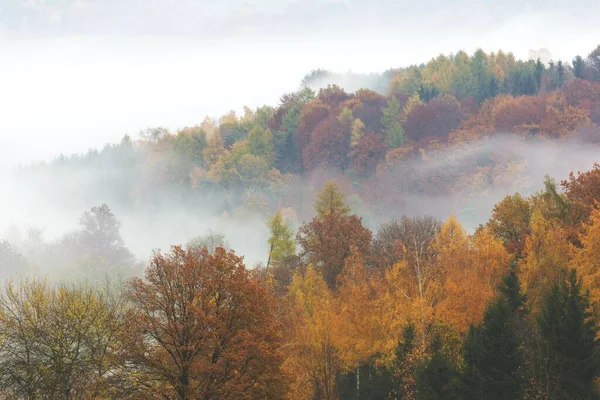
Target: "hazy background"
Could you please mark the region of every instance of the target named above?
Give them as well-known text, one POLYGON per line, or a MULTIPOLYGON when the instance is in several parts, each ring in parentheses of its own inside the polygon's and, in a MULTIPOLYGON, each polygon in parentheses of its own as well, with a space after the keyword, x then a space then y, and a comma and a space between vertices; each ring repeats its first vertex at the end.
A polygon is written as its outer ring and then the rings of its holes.
POLYGON ((62 153, 79 152, 117 140, 126 132, 135 136, 143 128, 160 125, 173 129, 199 123, 206 115, 217 117, 232 109, 276 103, 282 93, 295 90, 304 74, 319 67, 335 71, 374 72, 426 61, 437 54, 476 49, 513 51, 517 57, 527 58, 530 49, 548 48, 555 59, 571 60, 575 54, 586 54, 595 47, 600 36, 600 1, 565 2, 556 0, 514 1, 477 1, 297 0, 228 1, 192 0, 0 0, 0 166, 50 158, 62 153))
MULTIPOLYGON (((232 109, 240 111, 245 106, 275 105, 283 93, 296 90, 304 74, 321 67, 337 72, 374 72, 426 61, 439 54, 481 48, 487 51, 511 51, 519 58, 527 59, 531 49, 547 48, 555 59, 569 61, 577 54, 585 55, 597 46, 600 35, 600 1, 565 2, 556 0, 502 1, 295 0, 233 1, 195 0, 0 0, 0 192, 0 234, 11 223, 42 227, 48 240, 76 227, 79 214, 105 200, 123 223, 123 236, 127 245, 142 259, 154 248, 182 242, 209 229, 225 233, 231 245, 251 263, 267 257, 265 220, 247 221, 244 225, 212 214, 208 202, 194 212, 184 211, 176 201, 160 210, 140 208, 133 213, 110 201, 110 192, 92 196, 84 190, 90 180, 85 171, 68 171, 50 181, 42 176, 27 182, 16 182, 10 171, 11 166, 52 159, 62 153, 83 152, 92 147, 100 148, 107 142, 118 142, 125 133, 135 138, 140 130, 161 125, 172 130, 201 123, 205 116, 217 117, 232 109), (71 181, 67 186, 57 185, 60 179, 71 181), (61 196, 45 196, 58 191, 61 196)), ((589 169, 596 160, 595 152, 571 146, 544 148, 517 147, 511 140, 492 144, 528 154, 530 183, 528 187, 503 188, 471 203, 463 214, 469 227, 486 219, 493 204, 513 189, 529 193, 541 187, 544 172, 563 179, 571 169, 589 169), (578 153, 576 163, 572 158, 573 151, 578 153)), ((412 199, 403 212, 446 215, 455 209, 453 199, 412 199)), ((451 153, 444 162, 457 162, 451 153)), ((472 150, 476 152, 490 151, 485 147, 472 150)))

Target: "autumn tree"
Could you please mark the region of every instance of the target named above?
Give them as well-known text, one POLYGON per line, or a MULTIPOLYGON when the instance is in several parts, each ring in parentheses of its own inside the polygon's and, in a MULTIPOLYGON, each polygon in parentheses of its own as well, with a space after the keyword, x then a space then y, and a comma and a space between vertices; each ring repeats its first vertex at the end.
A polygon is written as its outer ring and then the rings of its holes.
POLYGON ((46 282, 33 280, 17 284, 9 283, 0 297, 0 389, 7 398, 28 400, 41 398, 64 399, 85 399, 122 398, 128 395, 127 384, 123 384, 122 375, 124 366, 120 358, 123 320, 125 311, 123 299, 117 292, 109 289, 93 288, 83 285, 61 285, 53 288, 46 282))
POLYGON ((365 255, 369 253, 372 235, 371 231, 363 226, 361 218, 355 215, 349 215, 350 211, 342 194, 337 187, 334 181, 328 181, 318 195, 314 205, 317 215, 309 222, 300 227, 296 239, 302 249, 301 256, 321 270, 329 287, 332 288, 336 286, 336 277, 343 270, 344 262, 349 255, 351 246, 355 246, 361 254, 365 255))
POLYGON ((320 272, 310 265, 304 274, 296 270, 287 298, 290 309, 286 336, 288 342, 286 346, 287 356, 284 367, 294 378, 291 384, 290 399, 314 399, 333 400, 337 399, 336 386, 336 379, 341 367, 340 361, 335 344, 335 300, 320 272))
POLYGON ((533 310, 538 311, 545 294, 556 282, 560 282, 566 275, 569 252, 568 244, 564 230, 555 220, 549 220, 544 217, 539 210, 535 210, 532 215, 531 222, 531 234, 527 237, 525 249, 526 256, 521 271, 521 277, 526 294, 533 310))
POLYGON ((509 252, 516 254, 521 257, 525 246, 525 240, 530 231, 530 224, 531 212, 529 203, 518 194, 507 196, 500 202, 494 206, 491 216, 487 224, 492 234, 503 241, 506 248, 509 252))
POLYGON ((460 104, 454 97, 448 96, 438 96, 425 105, 415 107, 407 116, 404 126, 407 137, 412 140, 418 141, 426 137, 435 136, 442 137, 446 136, 453 130, 459 127, 464 117, 460 104))
POLYGON ((360 377, 361 366, 368 364, 379 354, 384 353, 387 339, 387 333, 384 314, 385 310, 378 295, 379 282, 377 277, 369 274, 364 264, 363 257, 353 246, 350 250, 350 255, 346 260, 343 271, 338 276, 339 288, 338 292, 339 306, 337 317, 337 341, 338 353, 344 369, 354 371, 356 378, 356 395, 359 396, 365 390, 360 388, 368 381, 368 377, 360 377))
POLYGON ((210 253, 205 247, 184 249, 174 246, 169 254, 155 253, 146 271, 146 280, 134 279, 128 296, 134 308, 127 319, 130 339, 127 345, 127 361, 133 366, 131 376, 137 389, 147 398, 177 399, 210 398, 233 398, 237 399, 266 398, 281 398, 284 389, 279 348, 281 341, 279 326, 271 311, 274 306, 273 299, 264 285, 246 269, 241 258, 221 247, 210 253))

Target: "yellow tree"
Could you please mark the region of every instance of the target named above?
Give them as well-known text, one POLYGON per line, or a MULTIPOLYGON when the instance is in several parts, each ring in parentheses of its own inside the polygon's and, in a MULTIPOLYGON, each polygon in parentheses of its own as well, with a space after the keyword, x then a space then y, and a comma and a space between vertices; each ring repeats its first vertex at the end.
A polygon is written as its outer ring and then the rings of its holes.
POLYGON ((544 218, 541 211, 535 209, 531 218, 531 234, 527 237, 525 247, 525 262, 520 272, 524 290, 527 294, 529 302, 533 310, 537 311, 546 292, 557 282, 561 279, 566 278, 567 266, 569 255, 569 248, 564 230, 557 221, 544 218))
POLYGON ((377 275, 369 276, 363 262, 363 258, 357 248, 352 246, 350 255, 346 260, 344 270, 338 277, 340 287, 338 292, 339 306, 337 314, 336 344, 343 367, 348 370, 356 368, 357 378, 357 393, 360 389, 360 365, 368 361, 374 355, 383 351, 385 347, 387 331, 383 325, 384 317, 383 313, 384 309, 378 305, 378 290, 380 283, 377 275))
POLYGON ((486 229, 479 230, 473 237, 469 237, 455 218, 451 216, 442 226, 434 242, 434 247, 438 255, 437 261, 440 265, 445 278, 443 291, 444 295, 436 310, 436 314, 447 323, 452 323, 459 333, 466 333, 470 325, 481 322, 488 301, 494 296, 496 288, 500 281, 502 273, 508 264, 510 256, 499 239, 494 238, 486 229))
POLYGON ((336 400, 335 379, 341 367, 335 345, 335 300, 321 274, 310 265, 304 274, 298 271, 294 274, 293 281, 287 296, 287 301, 289 309, 288 318, 288 342, 286 346, 288 356, 284 365, 284 369, 295 378, 291 385, 289 398, 295 400, 319 398, 325 400, 336 400))
POLYGON ((598 309, 600 309, 600 259, 597 254, 600 254, 600 209, 594 208, 590 216, 589 222, 583 224, 583 232, 580 236, 582 247, 578 248, 574 246, 571 247, 571 253, 573 257, 572 265, 577 269, 578 275, 582 278, 584 286, 590 291, 590 302, 598 309))

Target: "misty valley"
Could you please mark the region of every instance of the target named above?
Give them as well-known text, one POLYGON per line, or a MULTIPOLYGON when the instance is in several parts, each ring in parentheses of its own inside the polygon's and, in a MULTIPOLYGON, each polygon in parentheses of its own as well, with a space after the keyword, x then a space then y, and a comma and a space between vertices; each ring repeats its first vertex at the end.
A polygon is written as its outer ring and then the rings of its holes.
POLYGON ((230 112, 178 130, 154 126, 99 149, 0 168, 0 280, 0 399, 287 399, 294 400, 381 399, 600 399, 600 164, 600 46, 570 60, 519 59, 504 51, 443 54, 423 63, 370 74, 336 73, 319 68, 306 75, 296 91, 282 94, 279 103, 230 112))

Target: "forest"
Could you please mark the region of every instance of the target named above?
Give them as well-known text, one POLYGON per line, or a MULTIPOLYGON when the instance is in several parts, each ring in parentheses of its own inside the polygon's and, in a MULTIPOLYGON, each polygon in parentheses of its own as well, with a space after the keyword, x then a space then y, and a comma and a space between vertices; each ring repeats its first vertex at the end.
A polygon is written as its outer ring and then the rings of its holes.
POLYGON ((0 244, 0 399, 326 399, 600 399, 600 258, 600 164, 596 164, 600 140, 600 47, 568 62, 522 61, 505 52, 441 55, 424 64, 389 70, 380 75, 341 75, 318 69, 306 76, 297 92, 282 95, 279 105, 234 112, 173 133, 161 127, 143 130, 137 140, 125 135, 120 143, 15 169, 15 192, 35 182, 41 201, 82 213, 70 230, 47 240, 42 228, 10 226, 0 244), (180 233, 167 249, 156 249, 145 259, 129 249, 120 216, 139 210, 154 222, 131 235, 180 233), (184 219, 212 219, 221 230, 183 234, 176 222, 169 228, 168 215, 180 212, 184 219), (232 243, 262 241, 253 263, 232 243))

